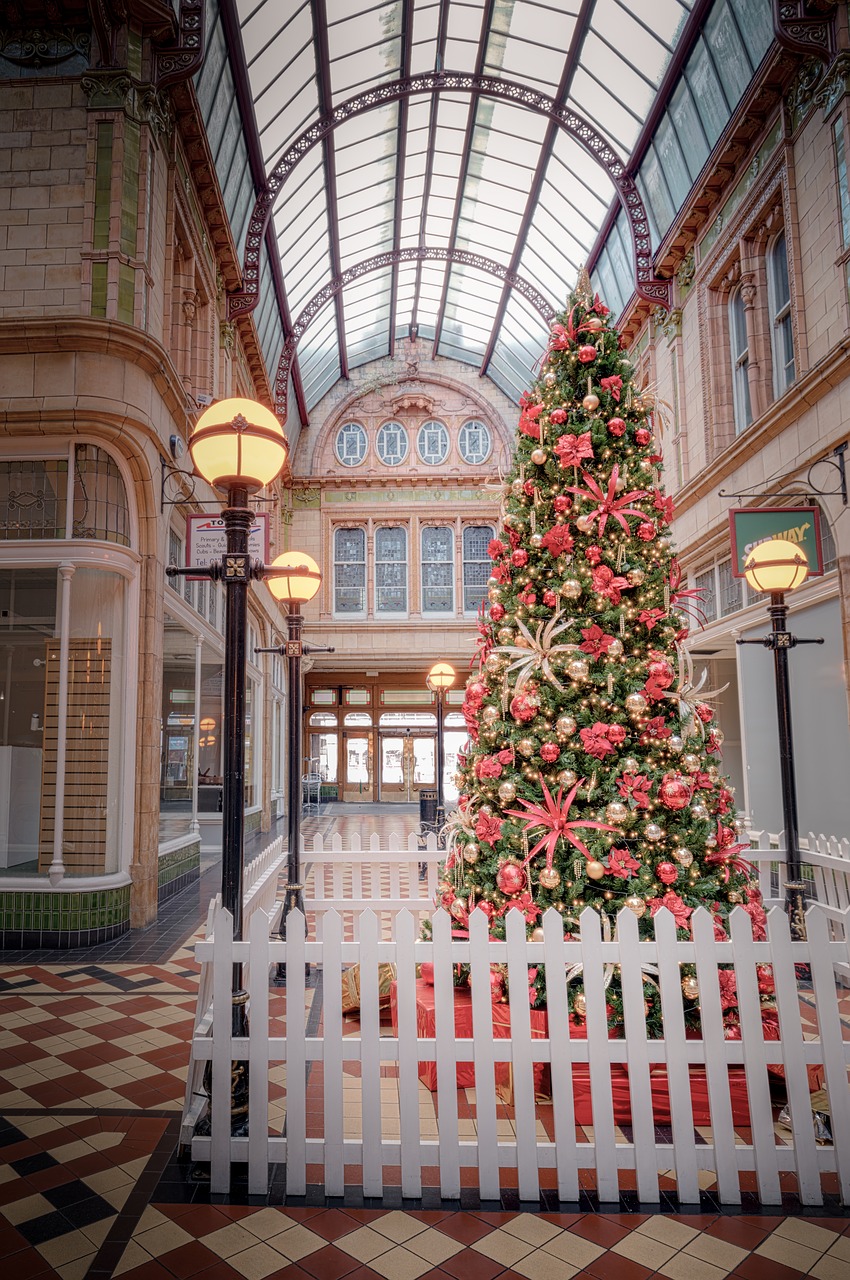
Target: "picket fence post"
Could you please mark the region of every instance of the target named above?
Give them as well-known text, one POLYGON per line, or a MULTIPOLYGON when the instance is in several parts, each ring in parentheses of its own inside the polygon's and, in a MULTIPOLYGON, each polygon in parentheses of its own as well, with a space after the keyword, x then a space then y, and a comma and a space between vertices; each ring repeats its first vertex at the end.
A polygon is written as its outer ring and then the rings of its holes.
POLYGON ((539 1199, 539 1185, 530 1010, 526 925, 524 914, 518 910, 509 910, 506 921, 510 1024, 511 1076, 513 1087, 519 1200, 530 1201, 539 1199))
POLYGON ((622 986, 633 1138, 635 1153, 637 1193, 641 1201, 654 1202, 660 1199, 658 1172, 655 1156, 655 1129, 652 1103, 645 1006, 644 979, 640 950, 637 916, 625 906, 617 915, 617 928, 622 986))
POLYGON ((411 912, 403 911, 395 919, 397 979, 398 1058, 400 1114, 401 1163, 402 1193, 404 1197, 419 1198, 422 1191, 420 1145, 421 1135, 419 1104, 418 1053, 416 1009, 416 991, 415 922, 411 912))
POLYGON ((435 913, 433 920, 433 951, 435 1010, 435 1033, 438 1113, 439 1117, 439 1160, 441 1196, 446 1199, 457 1199, 460 1194, 460 1177, 456 1072, 457 1068, 451 935, 452 919, 446 911, 442 909, 435 913))
POLYGON ((730 1092, 727 1050, 722 1014, 713 919, 705 908, 699 907, 691 916, 698 984, 701 1030, 704 1051, 712 1133, 712 1141, 719 1198, 723 1203, 740 1204, 741 1198, 730 1092))
POLYGON ((287 1169, 286 1180, 287 1194, 297 1196, 306 1194, 307 1153, 306 1148, 306 971, 305 954, 306 922, 304 914, 298 909, 288 914, 285 945, 287 984, 286 1007, 286 1161, 287 1169))
POLYGON ((581 975, 584 986, 588 1055, 590 1062, 601 1064, 590 1075, 598 1197, 601 1202, 619 1202, 619 1186, 612 1090, 611 1064, 604 983, 604 965, 599 914, 588 906, 581 914, 580 921, 583 967, 581 975))
POLYGON ((544 960, 546 975, 547 1012, 550 1046, 552 1102, 556 1141, 556 1161, 559 1199, 563 1201, 577 1201, 579 1196, 579 1162, 575 1136, 575 1108, 573 1078, 573 1042, 570 1038, 566 975, 566 957, 563 916, 551 906, 543 916, 544 946, 544 960))
POLYGON ((472 1008, 478 1150, 479 1186, 481 1199, 499 1200, 500 1194, 498 1140, 495 1082, 494 1038, 493 1021, 494 1016, 489 947, 489 919, 483 911, 476 908, 470 915, 471 1000, 472 1008))
POLYGON ((663 907, 655 916, 654 923, 666 1053, 667 1082, 670 1102, 674 1162, 678 1197, 681 1204, 695 1204, 700 1201, 696 1151, 693 1140, 694 1126, 681 978, 675 918, 670 911, 663 907))

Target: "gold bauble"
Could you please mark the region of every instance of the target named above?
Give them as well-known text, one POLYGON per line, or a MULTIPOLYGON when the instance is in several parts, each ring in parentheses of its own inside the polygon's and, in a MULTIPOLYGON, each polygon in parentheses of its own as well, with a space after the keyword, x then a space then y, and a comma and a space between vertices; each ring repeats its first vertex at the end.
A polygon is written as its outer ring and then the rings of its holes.
POLYGON ((519 478, 515 478, 511 483, 510 488, 512 494, 517 497, 522 495, 524 484, 523 480, 519 478))
POLYGON ((536 465, 540 466, 544 465, 547 459, 547 452, 541 448, 535 448, 531 454, 531 461, 536 465))
POLYGON ((577 725, 575 719, 569 715, 560 715, 556 721, 555 726, 555 730, 559 739, 565 740, 573 735, 576 731, 577 725))
POLYGON ((557 376, 554 372, 550 370, 543 377, 543 382, 546 387, 549 388, 553 387, 557 381, 557 376))
POLYGON ((682 756, 681 764, 685 771, 692 774, 700 771, 701 762, 699 757, 692 753, 687 753, 682 756))
POLYGON ((640 765, 637 759, 633 757, 627 757, 622 762, 623 772, 631 774, 638 774, 640 771, 640 765))
POLYGON ((586 874, 592 880, 597 881, 602 879, 606 873, 606 869, 604 864, 594 859, 588 862, 586 866, 586 874))
POLYGON ((654 823, 648 823, 644 831, 645 838, 650 841, 657 842, 663 839, 664 832, 658 824, 654 823))
POLYGON ((438 892, 441 894, 445 894, 451 891, 452 887, 450 881, 443 879, 438 884, 438 892))
POLYGON ((544 942, 544 930, 540 927, 535 927, 532 931, 530 937, 530 941, 535 942, 544 942))
POLYGON ((685 868, 690 867, 694 860, 694 855, 690 850, 683 848, 677 848, 673 850, 673 856, 679 864, 685 868))
POLYGON ((699 986, 696 976, 690 975, 683 978, 681 985, 685 997, 690 1000, 697 1000, 699 997, 699 986))
POLYGON ((530 643, 526 637, 520 633, 513 642, 516 647, 525 649, 531 647, 530 643))
POLYGON ((575 522, 576 526, 579 532, 586 535, 592 532, 595 524, 595 518, 590 515, 582 515, 577 518, 575 522))
POLYGON ((464 847, 463 854, 464 860, 473 865, 478 859, 480 850, 478 844, 471 842, 464 847))
POLYGON ((529 543, 533 549, 538 550, 542 547, 543 537, 540 533, 535 533, 530 536, 529 543))
POLYGON ((554 868, 545 867, 540 873, 538 879, 541 887, 548 890, 554 890, 560 885, 561 881, 560 873, 554 868))
POLYGON ((736 891, 730 891, 727 896, 729 902, 734 904, 735 903, 741 903, 742 899, 741 895, 736 891))
POLYGON ((577 782, 577 776, 573 770, 567 769, 563 769, 557 775, 557 780, 559 787, 570 788, 577 782))
POLYGON ((482 722, 487 725, 491 725, 500 719, 501 713, 498 707, 492 705, 488 705, 483 708, 481 715, 482 722))
POLYGON ((645 696, 638 692, 632 692, 625 697, 625 707, 631 716, 638 716, 644 714, 648 707, 648 702, 645 696))
POLYGON ((501 645, 509 645, 513 643, 514 639, 514 633, 512 628, 508 626, 502 626, 497 633, 497 639, 501 645))
POLYGON ((498 788, 498 796, 500 801, 504 804, 513 802, 516 796, 516 787, 514 783, 509 781, 503 781, 498 788))
POLYGON ((618 658, 622 656, 624 651, 624 647, 621 640, 616 637, 609 646, 608 651, 609 657, 614 658, 618 658))
POLYGON ((559 589, 559 594, 564 598, 573 600, 579 598, 582 593, 582 586, 579 580, 569 578, 564 581, 559 589))
POLYGON ((589 667, 587 662, 583 659, 573 659, 567 665, 566 671, 568 675, 572 680, 579 681, 584 681, 588 679, 589 673, 589 667))
POLYGON ((624 822, 628 816, 629 812, 628 807, 620 801, 612 801, 606 807, 605 814, 606 822, 616 824, 624 822))
POLYGON ((599 406, 599 397, 594 393, 589 393, 583 397, 582 404, 585 410, 592 412, 596 410, 599 406))
POLYGON ((637 918, 642 918, 647 909, 646 903, 644 899, 637 895, 629 895, 625 901, 625 905, 635 914, 637 918))
POLYGON ((533 739, 526 737, 519 739, 517 745, 517 749, 524 757, 529 758, 535 754, 536 745, 533 739))
POLYGON ((583 993, 577 993, 574 999, 574 1012, 580 1017, 586 1017, 586 999, 583 993))
POLYGON ((695 820, 700 821, 708 820, 709 816, 709 812, 705 805, 701 803, 697 803, 691 807, 690 812, 695 820))
POLYGON ((645 578, 645 574, 643 570, 639 568, 634 568, 627 571, 626 576, 628 582, 630 586, 638 586, 642 584, 645 578))
POLYGON ((502 659, 500 655, 491 652, 486 659, 484 665, 486 670, 490 673, 498 673, 502 667, 502 659))
POLYGON ((681 736, 672 734, 667 743, 668 749, 677 754, 683 751, 684 747, 684 742, 681 736))

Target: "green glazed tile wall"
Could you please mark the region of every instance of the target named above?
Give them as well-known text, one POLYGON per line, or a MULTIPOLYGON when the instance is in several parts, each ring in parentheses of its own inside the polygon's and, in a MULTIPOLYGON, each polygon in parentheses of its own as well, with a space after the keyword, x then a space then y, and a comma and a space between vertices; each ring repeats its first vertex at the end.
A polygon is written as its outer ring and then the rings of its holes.
POLYGON ((52 893, 36 890, 0 892, 0 919, 3 931, 75 931, 104 928, 130 921, 130 885, 118 888, 81 892, 52 893))

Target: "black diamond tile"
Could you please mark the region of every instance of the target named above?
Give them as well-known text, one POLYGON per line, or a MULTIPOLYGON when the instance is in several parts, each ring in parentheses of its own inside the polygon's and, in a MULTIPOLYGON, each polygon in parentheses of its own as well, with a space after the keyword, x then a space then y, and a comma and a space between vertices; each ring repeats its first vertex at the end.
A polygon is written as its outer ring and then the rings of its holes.
POLYGON ((92 1195, 87 1198, 67 1206, 65 1210, 66 1215, 72 1220, 75 1227, 80 1228, 116 1215, 116 1209, 99 1195, 92 1195))
POLYGON ((0 1147, 13 1145, 26 1140, 26 1135, 9 1122, 2 1120, 0 1123, 0 1147))
POLYGON ((56 1209, 64 1209, 70 1206, 75 1206, 81 1202, 92 1198, 96 1193, 78 1178, 66 1183, 44 1191, 43 1195, 56 1209))
POLYGON ((16 1229, 30 1244, 35 1245, 57 1238, 74 1230, 74 1224, 62 1213, 57 1210, 52 1213, 42 1215, 29 1221, 16 1224, 16 1229))
POLYGON ((48 1153, 42 1152, 35 1155, 12 1162, 10 1167, 23 1177, 57 1165, 59 1163, 48 1153))

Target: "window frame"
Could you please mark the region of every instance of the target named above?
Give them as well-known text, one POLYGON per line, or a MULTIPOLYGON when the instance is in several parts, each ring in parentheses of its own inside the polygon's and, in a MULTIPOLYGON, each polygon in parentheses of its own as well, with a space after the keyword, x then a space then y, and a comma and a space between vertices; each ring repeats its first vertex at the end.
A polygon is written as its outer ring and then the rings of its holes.
POLYGON ((735 433, 736 438, 748 429, 754 420, 748 374, 750 355, 750 340, 747 328, 746 313, 741 283, 730 292, 727 304, 727 311, 729 331, 729 352, 731 360, 733 412, 735 433), (743 337, 743 345, 739 342, 743 337))
POLYGON ((440 618, 455 617, 457 608, 456 581, 457 577, 455 560, 457 547, 456 530, 452 523, 435 521, 421 524, 419 531, 420 600, 420 608, 423 618, 440 618), (425 566, 438 564, 449 564, 451 572, 451 604, 448 610, 425 609, 425 591, 436 589, 426 587, 425 576, 425 566), (435 529, 445 529, 449 536, 449 551, 447 560, 426 560, 424 553, 424 539, 427 533, 435 529))
POLYGON ((768 289, 768 302, 774 397, 778 398, 796 381, 796 356, 793 326, 790 268, 788 257, 787 237, 784 226, 767 247, 765 261, 768 289), (777 267, 778 249, 783 244, 784 274, 787 285, 787 299, 780 304, 778 293, 777 267), (786 353, 780 351, 780 344, 784 342, 782 335, 787 332, 790 336, 790 359, 784 358, 786 353))
POLYGON ((394 524, 381 523, 375 526, 373 542, 373 562, 374 566, 373 589, 373 605, 374 617, 383 619, 407 618, 409 613, 410 540, 408 526, 402 523, 394 524), (387 564, 399 564, 403 564, 403 575, 404 607, 402 611, 384 609, 379 606, 379 592, 389 589, 379 584, 379 566, 387 564), (397 531, 402 532, 404 543, 404 561, 383 560, 379 558, 379 547, 380 535, 385 531, 397 531))
POLYGON ((457 441, 458 451, 463 462, 470 466, 480 466, 485 464, 492 455, 494 446, 493 432, 487 422, 482 418, 471 417, 464 420, 457 433, 457 441), (483 429, 487 437, 487 449, 483 456, 474 460, 468 457, 463 447, 464 433, 469 425, 474 423, 483 429))
POLYGON ((369 452, 369 439, 365 427, 355 419, 348 419, 338 428, 334 440, 334 455, 339 464, 348 470, 352 470, 362 465, 367 459, 369 452), (339 449, 340 438, 348 428, 356 428, 360 433, 363 443, 363 455, 353 462, 346 461, 339 449))
POLYGON ((416 453, 419 460, 423 465, 430 467, 442 466, 448 461, 451 450, 451 435, 447 426, 443 421, 437 418, 429 418, 420 423, 416 433, 416 453), (439 458, 433 459, 425 456, 422 447, 421 440, 423 432, 434 427, 440 428, 445 444, 444 451, 439 458))
POLYGON ((348 619, 364 619, 367 615, 367 582, 368 548, 367 531, 365 525, 357 523, 346 523, 333 526, 332 534, 333 579, 332 584, 332 613, 335 618, 348 619), (354 565, 362 565, 363 576, 361 589, 361 608, 357 610, 341 610, 338 606, 338 592, 337 571, 339 567, 354 565), (337 550, 337 539, 342 533, 360 532, 363 540, 363 556, 362 561, 339 560, 337 550))
POLYGON ((410 454, 410 439, 408 430, 399 419, 387 419, 379 428, 376 435, 375 446, 378 459, 382 465, 393 469, 402 465, 406 462, 410 454), (404 441, 405 446, 404 451, 396 460, 388 461, 383 455, 381 444, 383 433, 390 427, 395 427, 404 441))
MULTIPOLYGON (((495 538, 495 525, 488 523, 469 523, 462 524, 461 533, 461 578, 462 612, 464 617, 475 617, 479 613, 481 602, 473 609, 467 607, 466 595, 467 589, 466 574, 467 564, 484 564, 488 570, 487 575, 489 579, 491 563, 489 556, 485 555, 483 559, 468 560, 466 553, 466 536, 468 531, 480 529, 489 531, 489 540, 495 538)), ((481 601, 487 600, 487 588, 485 580, 481 601)))

